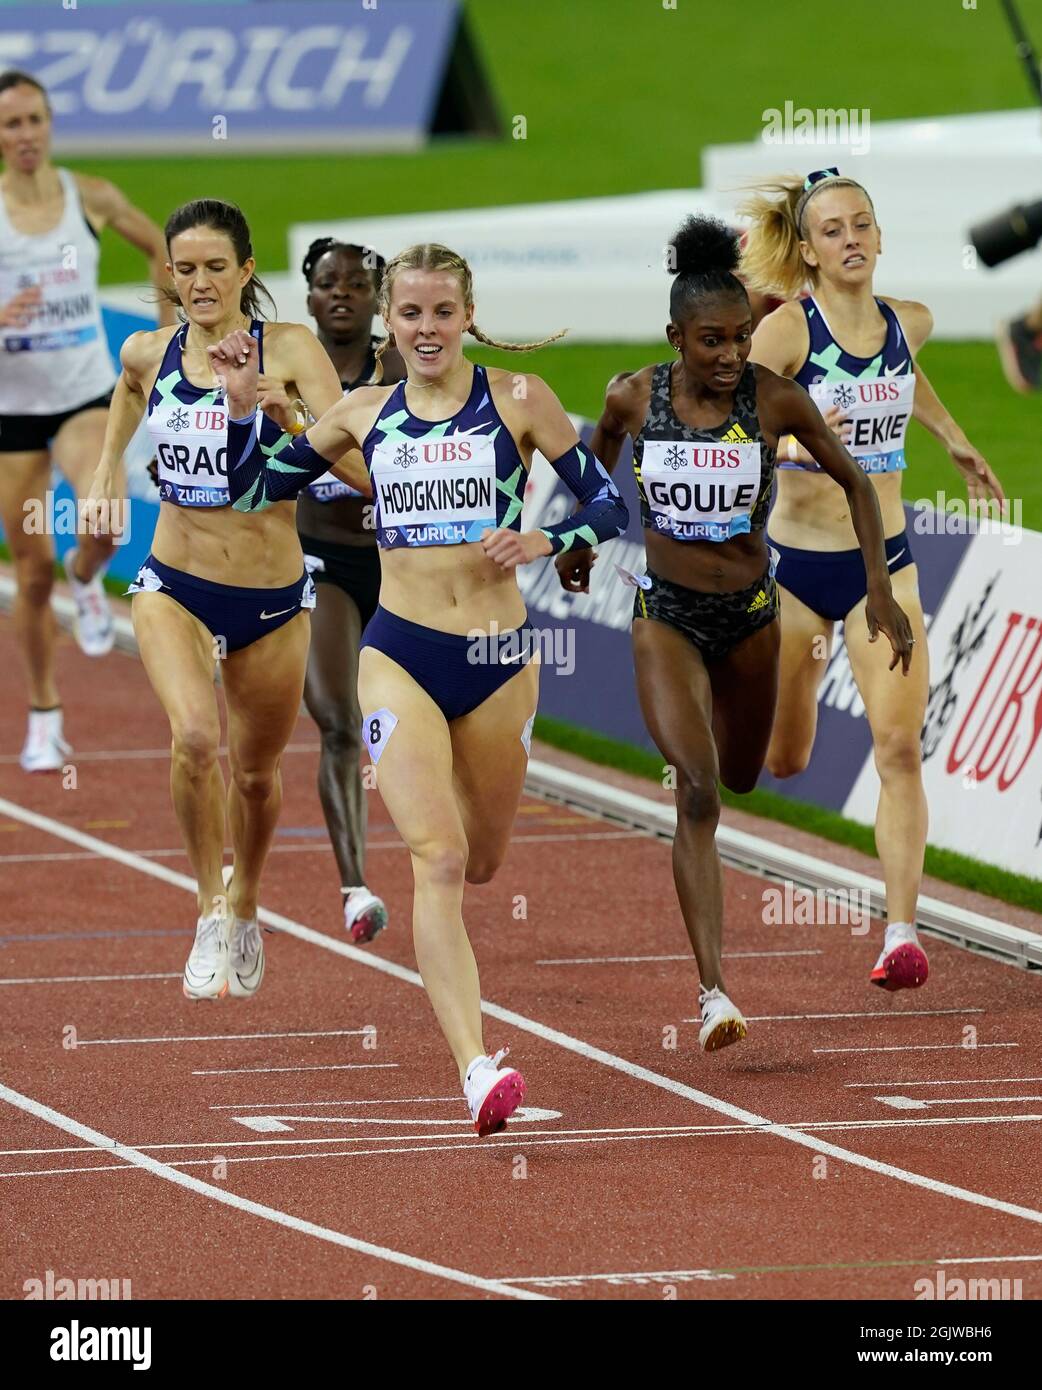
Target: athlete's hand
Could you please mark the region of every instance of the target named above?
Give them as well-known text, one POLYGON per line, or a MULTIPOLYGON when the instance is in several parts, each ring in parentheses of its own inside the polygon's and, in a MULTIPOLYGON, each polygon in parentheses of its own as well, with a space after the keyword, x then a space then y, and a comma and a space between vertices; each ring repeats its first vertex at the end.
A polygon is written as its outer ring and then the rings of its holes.
POLYGON ((20 327, 25 325, 31 317, 31 311, 37 307, 41 301, 41 290, 36 284, 21 290, 9 301, 0 307, 0 327, 20 327))
POLYGON ((214 375, 224 388, 230 414, 234 418, 243 418, 253 413, 256 407, 258 383, 258 357, 256 340, 245 330, 239 329, 228 335, 216 345, 207 347, 214 375))
POLYGON ((127 506, 126 498, 113 495, 110 478, 99 470, 95 475, 88 494, 78 500, 78 532, 96 537, 112 537, 118 539, 123 533, 123 521, 127 506))
POLYGON ((481 544, 487 556, 505 569, 511 569, 552 553, 551 541, 540 531, 516 532, 511 529, 486 529, 481 538, 481 544))
POLYGON ((984 502, 992 498, 1002 506, 1005 500, 1001 486, 985 459, 963 435, 947 445, 953 463, 965 479, 969 500, 984 502))
POLYGON ((868 626, 870 642, 875 642, 881 630, 889 640, 893 653, 893 658, 888 669, 892 671, 900 661, 903 675, 907 675, 915 642, 909 620, 894 598, 888 586, 885 592, 874 594, 870 592, 866 601, 866 621, 868 626))
POLYGON ((262 411, 286 432, 292 432, 300 423, 293 403, 286 392, 284 383, 274 378, 261 374, 257 380, 258 404, 262 411))
POLYGON ((833 405, 828 408, 823 417, 825 423, 845 446, 849 443, 852 431, 852 422, 840 407, 833 405))
POLYGON ((567 591, 578 593, 589 593, 590 573, 598 555, 593 549, 587 548, 572 552, 564 551, 557 555, 554 562, 563 588, 567 591))

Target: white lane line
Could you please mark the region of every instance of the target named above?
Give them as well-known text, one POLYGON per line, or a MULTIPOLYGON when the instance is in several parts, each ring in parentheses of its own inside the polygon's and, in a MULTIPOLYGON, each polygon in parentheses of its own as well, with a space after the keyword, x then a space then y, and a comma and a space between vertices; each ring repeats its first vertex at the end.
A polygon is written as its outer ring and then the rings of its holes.
POLYGON ((936 1080, 907 1080, 877 1081, 858 1083, 844 1083, 844 1088, 875 1088, 889 1086, 900 1086, 904 1087, 942 1085, 958 1085, 975 1086, 985 1084, 1002 1084, 1022 1082, 1042 1082, 1042 1076, 1017 1077, 986 1078, 967 1078, 936 1080))
POLYGON ((580 1287, 586 1283, 604 1282, 614 1285, 656 1283, 667 1283, 671 1281, 733 1281, 738 1277, 733 1273, 706 1269, 696 1270, 647 1271, 628 1273, 614 1273, 548 1276, 512 1277, 501 1282, 545 1287, 580 1287))
POLYGON ((1042 1102, 1042 1095, 1016 1096, 1009 1097, 989 1096, 974 1098, 960 1098, 922 1099, 896 1095, 894 1096, 876 1096, 872 1098, 895 1109, 925 1109, 929 1107, 974 1104, 1012 1104, 1032 1102, 1042 1102))
MULTIPOLYGON (((826 1013, 770 1016, 746 1016, 746 1022, 789 1021, 882 1018, 887 1020, 904 1017, 919 1017, 923 1016, 981 1014, 986 1011, 982 1008, 945 1008, 943 1009, 911 1010, 879 1010, 845 1013, 826 1013)), ((681 1021, 701 1024, 702 1019, 681 1019, 681 1021)))
MULTIPOLYGON (((1009 1124, 1042 1121, 1042 1114, 1020 1116, 950 1117, 945 1118, 794 1122, 787 1126, 768 1124, 758 1127, 743 1124, 637 1127, 567 1130, 529 1130, 486 1140, 484 1150, 470 1141, 460 1144, 458 1131, 440 1134, 376 1134, 234 1140, 151 1143, 132 1146, 141 1151, 206 1149, 211 1156, 202 1162, 211 1164, 231 1149, 289 1147, 300 1149, 308 1146, 308 1152, 288 1154, 288 1158, 357 1156, 358 1150, 321 1151, 321 1146, 337 1144, 394 1144, 393 1148, 360 1151, 367 1155, 378 1152, 386 1154, 424 1152, 440 1146, 433 1141, 449 1141, 439 1147, 480 1153, 493 1146, 515 1150, 522 1144, 630 1142, 688 1138, 747 1137, 760 1134, 782 1134, 787 1127, 811 1135, 828 1131, 867 1130, 989 1124, 1009 1124), (422 1142, 419 1148, 403 1146, 422 1142)), ((54 1175, 69 1172, 134 1171, 125 1164, 0 1172, 0 1178, 54 1175)), ((104 1153, 92 1146, 60 1148, 16 1149, 0 1152, 4 1156, 33 1156, 68 1153, 104 1153)), ((264 1154, 247 1161, 263 1161, 264 1154)), ((266 1156, 276 1159, 284 1156, 278 1153, 266 1156)), ((181 1161, 171 1166, 186 1166, 181 1161)))
MULTIPOLYGON (((613 830, 600 832, 560 834, 520 834, 512 836, 512 843, 548 843, 639 838, 646 839, 644 832, 633 830, 613 830)), ((98 857, 93 852, 64 852, 0 855, 0 864, 89 861, 98 857)), ((317 840, 306 843, 275 843, 270 850, 271 854, 318 853, 332 854, 332 846, 328 841, 317 840)), ((133 849, 132 853, 151 859, 188 859, 184 848, 133 849)), ((367 851, 404 849, 404 842, 400 839, 370 840, 366 847, 367 851)))
POLYGON ((986 1257, 982 1256, 972 1257, 951 1257, 938 1259, 936 1263, 940 1265, 966 1264, 1017 1263, 1035 1262, 1042 1261, 1042 1254, 1036 1254, 986 1257))
MULTIPOLYGON (((763 1126, 769 1122, 762 1117, 698 1089, 634 1063, 549 1026, 483 999, 480 1007, 484 1014, 593 1062, 751 1126, 763 1126)), ((865 1156, 787 1126, 776 1126, 772 1133, 804 1148, 939 1195, 1042 1224, 1042 1211, 1007 1202, 865 1156)), ((194 880, 31 811, 0 797, 0 812, 66 840, 139 872, 180 887, 195 897, 198 889, 194 880)), ((264 923, 367 968, 422 989, 422 980, 418 972, 302 925, 282 915, 262 908, 258 916, 264 923)))
POLYGON ((131 980, 166 980, 180 978, 180 972, 170 972, 166 973, 151 973, 56 977, 31 977, 18 979, 12 978, 0 979, 0 985, 5 986, 36 984, 45 984, 124 981, 131 980))
POLYGON ((286 1102, 230 1103, 211 1105, 208 1109, 215 1110, 274 1109, 289 1107, 316 1107, 321 1106, 406 1104, 451 1102, 458 1105, 461 1098, 457 1095, 449 1097, 434 1097, 332 1100, 321 1101, 301 1100, 286 1102))
MULTIPOLYGON (((171 751, 169 745, 163 748, 151 749, 94 750, 82 752, 76 752, 73 756, 77 762, 162 759, 169 760, 171 751)), ((284 751, 291 754, 321 752, 320 743, 289 743, 284 751)), ((19 755, 0 755, 0 765, 19 763, 19 755)), ((227 757, 228 749, 223 746, 218 749, 218 756, 227 757)))
POLYGON ((365 1029, 346 1030, 297 1031, 285 1032, 268 1032, 234 1035, 180 1035, 136 1038, 76 1039, 76 1048, 98 1045, 153 1044, 163 1044, 208 1041, 221 1041, 308 1037, 322 1037, 364 1035, 365 1029))
MULTIPOLYGON (((474 1122, 467 1116, 435 1118, 344 1115, 302 1115, 277 1113, 267 1115, 231 1116, 227 1117, 248 1128, 260 1131, 277 1129, 290 1130, 292 1124, 318 1124, 326 1126, 348 1125, 359 1126, 387 1125, 392 1126, 434 1126, 455 1125, 470 1128, 474 1122)), ((561 1118, 561 1111, 522 1106, 511 1116, 511 1124, 541 1122, 561 1118)), ((458 1106, 458 1097, 453 1102, 458 1106)))
POLYGON ((259 1217, 280 1226, 380 1260, 487 1292, 516 1297, 522 1292, 510 1286, 350 1236, 243 1197, 182 1172, 75 1120, 0 1083, 0 1098, 34 1117, 116 1155, 129 1164, 183 1188, 244 1213, 259 1217))
POLYGON ((329 1064, 288 1067, 249 1067, 245 1068, 193 1070, 192 1075, 198 1076, 215 1075, 302 1072, 353 1069, 375 1069, 396 1068, 401 1065, 397 1063, 381 1063, 379 1064, 329 1064))
MULTIPOLYGON (((581 958, 538 959, 535 964, 541 966, 605 964, 626 963, 640 963, 664 961, 685 961, 694 964, 694 957, 690 951, 682 954, 632 956, 605 956, 581 958)), ((733 952, 724 952, 722 958, 727 959, 770 957, 813 956, 822 955, 822 950, 803 949, 799 950, 776 950, 733 952)))
MULTIPOLYGON (((819 1048, 812 1049, 814 1053, 867 1053, 930 1050, 955 1050, 966 1051, 970 1050, 959 1044, 903 1045, 868 1047, 819 1048)), ((977 1051, 989 1048, 1001 1048, 1020 1047, 1019 1042, 1005 1042, 977 1043, 972 1050, 977 1051)), ((878 1086, 882 1083, 872 1083, 878 1086)))

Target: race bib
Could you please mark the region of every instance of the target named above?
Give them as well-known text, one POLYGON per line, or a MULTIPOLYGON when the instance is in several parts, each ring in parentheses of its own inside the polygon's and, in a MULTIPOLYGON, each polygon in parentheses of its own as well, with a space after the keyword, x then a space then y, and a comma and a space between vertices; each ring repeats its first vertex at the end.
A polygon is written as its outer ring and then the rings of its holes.
MULTIPOLYGON (((20 291, 33 287, 39 291, 39 302, 26 309, 19 324, 0 330, 0 339, 6 352, 44 352, 79 347, 96 340, 99 336, 97 310, 90 283, 75 266, 48 263, 15 272, 0 271, 0 306, 7 304, 20 291)), ((56 247, 56 260, 62 248, 56 247)))
POLYGON ((841 409, 851 422, 850 438, 844 445, 867 474, 895 471, 906 467, 904 446, 908 423, 914 410, 915 374, 906 375, 849 381, 824 381, 812 384, 809 392, 823 415, 832 405, 841 409))
POLYGON ((203 507, 227 506, 229 502, 227 475, 227 412, 223 401, 212 403, 202 401, 190 406, 175 399, 156 407, 149 416, 149 429, 155 442, 161 500, 172 501, 182 506, 203 507))
POLYGON ((373 451, 371 472, 382 544, 412 546, 454 544, 479 540, 483 531, 496 526, 496 466, 494 442, 488 435, 451 435, 443 438, 423 440, 403 439, 381 441, 373 451))
POLYGON ((759 495, 761 476, 761 447, 758 442, 732 443, 727 442, 645 441, 640 474, 655 530, 676 539, 719 541, 750 531, 750 516, 759 495))

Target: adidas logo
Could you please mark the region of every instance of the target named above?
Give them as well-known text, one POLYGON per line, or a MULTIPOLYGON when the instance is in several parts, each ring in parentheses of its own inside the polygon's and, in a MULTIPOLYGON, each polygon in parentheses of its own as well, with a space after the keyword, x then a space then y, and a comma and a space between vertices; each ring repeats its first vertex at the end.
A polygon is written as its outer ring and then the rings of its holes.
POLYGON ((765 590, 761 589, 747 608, 747 613, 754 613, 768 606, 769 600, 765 590))
POLYGON ((728 432, 721 437, 721 442, 741 443, 742 442, 752 442, 746 432, 742 429, 741 425, 736 422, 728 432))

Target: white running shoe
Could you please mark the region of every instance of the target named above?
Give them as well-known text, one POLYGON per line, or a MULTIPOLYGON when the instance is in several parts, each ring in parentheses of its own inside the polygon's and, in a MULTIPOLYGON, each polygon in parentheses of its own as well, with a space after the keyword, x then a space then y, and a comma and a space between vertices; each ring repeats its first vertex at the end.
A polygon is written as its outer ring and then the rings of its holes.
POLYGON ((230 995, 236 998, 250 998, 257 992, 263 979, 265 967, 265 956, 261 930, 256 918, 248 920, 233 917, 231 921, 229 940, 228 986, 230 995))
POLYGON ((26 740, 20 755, 20 765, 25 772, 59 771, 64 767, 66 757, 74 750, 63 738, 62 709, 58 707, 50 710, 30 710, 26 740))
POLYGON ((66 552, 64 559, 64 568, 76 606, 75 637, 82 651, 89 656, 102 656, 111 651, 115 641, 115 627, 110 605, 102 581, 102 570, 95 574, 89 581, 83 582, 76 578, 73 572, 78 551, 74 548, 66 552))
POLYGON ((224 998, 228 991, 229 951, 227 937, 227 921, 219 911, 198 918, 195 942, 184 969, 183 990, 185 997, 195 1000, 224 998))
POLYGON ((512 1068, 497 1069, 499 1063, 508 1052, 509 1048, 504 1048, 492 1057, 483 1055, 474 1059, 468 1068, 464 1085, 464 1093, 479 1137, 486 1137, 502 1130, 510 1117, 525 1100, 526 1084, 521 1073, 512 1068))
POLYGON ((347 892, 344 904, 344 927, 354 944, 364 944, 373 940, 387 925, 388 916, 385 904, 365 887, 356 887, 347 892))
POLYGON ((714 1051, 741 1040, 746 1036, 747 1026, 743 1016, 731 1000, 716 987, 710 991, 700 988, 699 1002, 702 1020, 699 1040, 702 1051, 714 1051))

